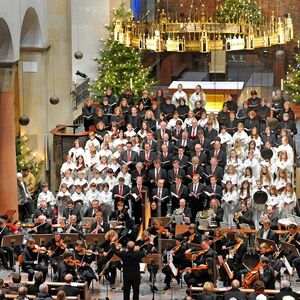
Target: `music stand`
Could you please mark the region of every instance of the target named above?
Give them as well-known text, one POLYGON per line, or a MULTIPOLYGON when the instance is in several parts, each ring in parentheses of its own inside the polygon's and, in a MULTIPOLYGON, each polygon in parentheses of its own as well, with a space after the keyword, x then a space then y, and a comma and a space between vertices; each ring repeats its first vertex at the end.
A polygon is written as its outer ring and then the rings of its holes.
POLYGON ((69 245, 67 246, 72 245, 73 245, 77 242, 76 241, 80 239, 79 237, 79 233, 68 233, 70 234, 64 233, 59 234, 61 235, 62 240, 63 240, 69 245))
MULTIPOLYGON (((14 248, 14 246, 20 246, 23 244, 24 234, 18 234, 14 235, 10 235, 4 236, 3 235, 1 243, 1 247, 9 247, 14 248)), ((15 263, 14 252, 12 255, 12 259, 13 265, 12 267, 14 267, 15 263)))
POLYGON ((97 245, 102 243, 105 239, 105 235, 104 233, 100 234, 95 234, 87 233, 89 234, 85 234, 86 242, 87 245, 97 245))
POLYGON ((161 249, 169 249, 173 248, 176 244, 175 239, 160 239, 161 245, 161 249))
POLYGON ((271 246, 275 252, 279 251, 278 248, 277 244, 272 240, 266 239, 261 238, 257 237, 257 241, 259 244, 266 243, 270 249, 271 246))
POLYGON ((295 257, 299 257, 300 256, 298 251, 295 245, 284 242, 281 242, 282 248, 283 248, 283 252, 287 254, 290 254, 295 257))
POLYGON ((32 237, 36 242, 39 246, 44 246, 53 238, 53 234, 34 234, 32 237))

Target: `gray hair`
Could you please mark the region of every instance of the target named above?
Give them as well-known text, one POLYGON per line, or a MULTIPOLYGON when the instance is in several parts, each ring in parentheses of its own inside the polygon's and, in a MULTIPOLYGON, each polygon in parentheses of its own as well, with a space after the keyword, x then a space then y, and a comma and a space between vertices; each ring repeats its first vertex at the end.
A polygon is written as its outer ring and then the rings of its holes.
POLYGON ((41 284, 39 287, 39 292, 47 294, 48 292, 48 285, 46 284, 41 284))

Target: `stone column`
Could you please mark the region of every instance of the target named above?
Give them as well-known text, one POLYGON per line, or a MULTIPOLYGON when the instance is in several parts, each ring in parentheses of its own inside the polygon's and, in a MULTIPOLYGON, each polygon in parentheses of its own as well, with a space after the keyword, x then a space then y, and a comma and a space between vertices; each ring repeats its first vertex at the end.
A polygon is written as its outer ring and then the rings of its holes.
POLYGON ((17 189, 16 173, 15 138, 14 113, 14 77, 15 73, 12 68, 0 68, 0 126, 1 130, 0 139, 0 215, 4 214, 9 209, 13 209, 18 210, 17 189))

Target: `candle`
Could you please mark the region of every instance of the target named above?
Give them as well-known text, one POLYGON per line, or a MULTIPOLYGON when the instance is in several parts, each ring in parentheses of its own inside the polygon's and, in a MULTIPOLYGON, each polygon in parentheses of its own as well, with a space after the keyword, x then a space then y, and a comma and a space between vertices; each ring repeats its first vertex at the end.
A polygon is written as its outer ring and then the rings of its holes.
POLYGON ((284 81, 285 80, 281 79, 281 91, 283 91, 284 87, 284 81))
POLYGON ((130 86, 131 90, 133 86, 133 80, 134 79, 130 78, 130 86))

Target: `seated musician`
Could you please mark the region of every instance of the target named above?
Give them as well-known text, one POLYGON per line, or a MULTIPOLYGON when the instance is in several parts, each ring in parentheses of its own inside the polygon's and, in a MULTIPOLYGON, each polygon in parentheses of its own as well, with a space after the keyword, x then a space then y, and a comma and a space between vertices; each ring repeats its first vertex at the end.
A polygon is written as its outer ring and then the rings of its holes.
POLYGON ((188 264, 188 262, 185 256, 185 251, 186 253, 187 248, 184 242, 182 235, 177 235, 175 238, 176 245, 171 252, 173 263, 175 267, 178 271, 176 276, 172 272, 172 270, 169 264, 170 264, 170 256, 169 258, 167 253, 166 258, 166 262, 165 260, 166 265, 162 268, 162 271, 165 275, 164 283, 167 285, 163 289, 166 290, 170 289, 170 284, 173 277, 176 279, 178 284, 179 284, 180 280, 180 273, 179 271, 185 269, 185 268, 188 264))
POLYGON ((248 224, 250 228, 254 229, 253 214, 252 209, 247 206, 247 202, 241 201, 240 207, 240 211, 236 212, 234 215, 234 220, 237 224, 238 228, 240 228, 240 224, 248 224))
POLYGON ((116 270, 121 268, 121 264, 119 260, 117 261, 112 261, 113 253, 110 251, 111 247, 110 245, 116 235, 118 238, 118 233, 113 230, 109 230, 105 235, 105 239, 101 244, 96 246, 95 250, 98 250, 101 254, 103 254, 98 257, 97 262, 98 267, 97 271, 99 275, 99 282, 101 279, 101 277, 103 274, 108 281, 110 285, 111 289, 115 289, 116 270))
POLYGON ((275 289, 275 283, 274 270, 271 265, 270 262, 270 261, 267 257, 263 257, 260 259, 259 276, 259 280, 260 280, 265 283, 264 284, 266 289, 275 289))
POLYGON ((124 205, 124 202, 120 201, 117 204, 117 210, 113 212, 111 216, 111 220, 115 220, 117 221, 117 225, 116 230, 117 230, 119 235, 124 235, 124 236, 128 235, 129 230, 133 228, 133 221, 129 215, 124 205))
POLYGON ((110 225, 106 222, 103 219, 102 211, 101 213, 100 211, 96 213, 95 218, 95 222, 94 222, 91 224, 90 233, 95 234, 101 233, 105 233, 109 231, 110 229, 110 225))
POLYGON ((197 223, 199 222, 199 218, 201 219, 205 219, 209 220, 212 225, 213 221, 218 227, 220 226, 220 222, 222 222, 223 218, 224 212, 223 208, 222 208, 219 200, 213 196, 213 197, 210 201, 209 208, 206 209, 202 211, 198 211, 196 215, 196 219, 197 223))
MULTIPOLYGON (((244 266, 242 260, 243 255, 247 252, 247 250, 246 235, 240 232, 236 232, 235 235, 235 241, 233 242, 228 242, 226 245, 222 246, 223 251, 224 250, 228 250, 229 248, 233 248, 232 249, 229 253, 229 257, 228 261, 227 261, 230 268, 234 273, 234 278, 239 280, 240 282, 241 280, 242 271, 244 270, 244 266)), ((225 281, 224 286, 226 283, 225 281)))
POLYGON ((74 251, 75 260, 79 262, 78 266, 78 271, 80 279, 84 282, 87 281, 89 287, 91 285, 90 284, 93 279, 97 280, 97 278, 93 270, 90 265, 95 259, 95 254, 91 251, 93 250, 86 249, 84 246, 84 242, 80 240, 78 240, 75 245, 75 253, 74 251))
POLYGON ((33 215, 33 219, 37 219, 40 215, 44 215, 46 218, 47 219, 52 219, 50 220, 54 221, 54 213, 53 209, 49 206, 47 206, 47 201, 45 200, 41 200, 40 204, 40 208, 37 208, 35 211, 33 215))
POLYGON ((101 212, 101 206, 99 200, 96 200, 96 199, 91 202, 91 206, 87 208, 84 214, 84 218, 85 217, 95 218, 97 212, 101 212))
POLYGON ((60 262, 61 258, 67 247, 67 246, 62 239, 60 233, 58 232, 54 232, 54 236, 46 245, 46 249, 48 250, 48 254, 50 259, 51 266, 53 269, 54 273, 58 272, 57 271, 58 266, 60 262))
POLYGON ((200 235, 197 231, 197 228, 195 224, 190 224, 187 231, 182 234, 184 238, 188 239, 187 240, 187 243, 192 243, 199 244, 201 240, 201 236, 200 235))
POLYGON ((187 268, 187 272, 184 276, 184 279, 188 287, 193 286, 198 286, 198 284, 202 284, 209 280, 215 282, 216 278, 213 274, 215 273, 216 269, 216 262, 215 258, 216 254, 210 246, 210 242, 206 239, 202 239, 201 246, 202 249, 195 252, 194 249, 190 249, 185 252, 187 254, 193 253, 191 257, 192 261, 197 267, 187 268))
POLYGON ((182 223, 184 223, 189 224, 192 216, 192 213, 191 208, 186 205, 186 200, 182 198, 179 201, 179 207, 174 210, 173 213, 173 217, 181 215, 182 217, 182 223))
POLYGON ((55 278, 57 282, 63 282, 66 275, 71 273, 74 279, 75 280, 79 279, 78 278, 74 261, 72 252, 66 251, 63 255, 62 257, 63 259, 59 265, 55 278))
POLYGON ((259 229, 258 233, 260 238, 271 240, 273 240, 277 245, 279 238, 278 240, 278 236, 271 228, 271 222, 267 216, 266 216, 262 219, 262 223, 263 227, 259 229))
MULTIPOLYGON (((14 249, 11 247, 0 247, 0 259, 2 260, 2 264, 5 269, 15 270, 14 269, 13 261, 14 249), (8 262, 6 261, 9 261, 9 265, 8 267, 8 262)), ((1 245, 3 237, 6 236, 10 234, 8 227, 6 227, 5 222, 3 219, 0 219, 0 245, 1 245)))
POLYGON ((48 258, 46 254, 46 248, 43 252, 43 248, 40 247, 35 244, 35 240, 31 238, 29 238, 26 243, 26 246, 22 254, 22 271, 26 273, 28 273, 28 280, 32 282, 35 271, 40 271, 42 272, 44 276, 44 280, 45 280, 48 272, 47 260, 48 258))
MULTIPOLYGON (((143 232, 142 239, 135 242, 136 246, 139 246, 139 249, 142 251, 146 251, 147 254, 156 253, 157 253, 157 250, 154 244, 154 239, 152 235, 146 230, 143 232)), ((148 263, 147 268, 150 274, 149 281, 152 282, 152 274, 154 277, 154 284, 156 280, 155 280, 157 272, 158 272, 158 265, 154 264, 149 264, 148 263)))
POLYGON ((77 216, 75 215, 71 215, 69 220, 69 224, 67 226, 66 224, 65 231, 67 233, 73 233, 82 232, 82 226, 79 224, 78 223, 77 216))
MULTIPOLYGON (((295 246, 298 251, 300 251, 300 234, 298 228, 299 227, 295 224, 291 224, 288 226, 289 232, 285 237, 285 241, 290 244, 295 246)), ((300 257, 296 257, 291 254, 288 256, 288 260, 293 264, 296 269, 297 273, 299 277, 297 280, 296 278, 296 282, 300 282, 300 261, 300 257)))
POLYGON ((71 215, 73 215, 77 216, 77 221, 80 222, 81 220, 81 218, 80 209, 77 208, 72 200, 69 200, 67 203, 67 208, 63 210, 63 217, 67 219, 65 220, 69 220, 71 215))
POLYGON ((28 232, 39 234, 51 234, 52 232, 52 226, 48 223, 45 215, 40 215, 37 219, 37 223, 35 223, 33 228, 29 229, 28 232))
POLYGON ((261 219, 259 223, 262 224, 261 222, 264 217, 268 217, 271 223, 271 229, 274 230, 278 229, 278 215, 277 211, 273 206, 269 205, 268 205, 266 209, 266 213, 262 215, 261 219))
POLYGON ((152 226, 147 229, 148 232, 156 238, 154 239, 155 245, 157 245, 158 238, 167 239, 171 236, 172 236, 172 234, 168 229, 161 225, 159 219, 154 219, 152 222, 152 226))

